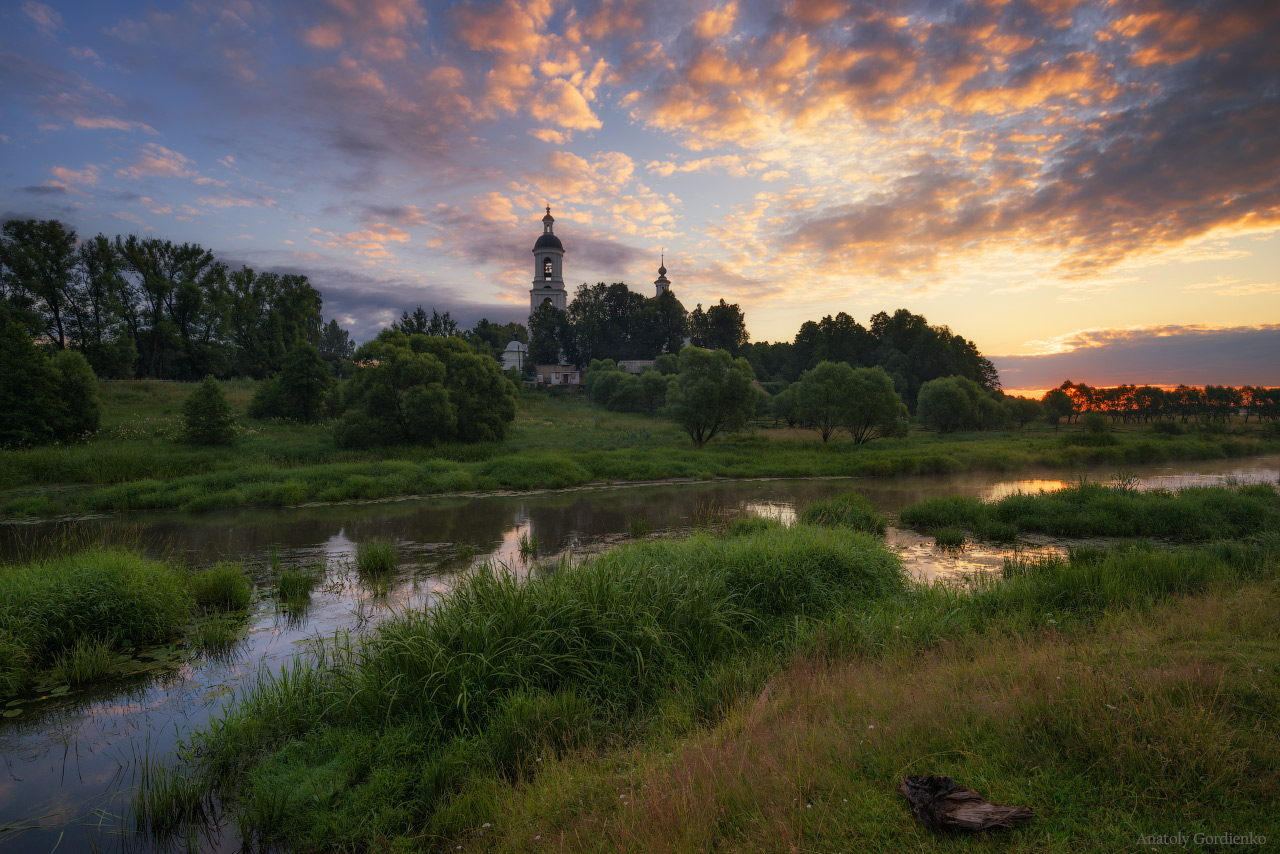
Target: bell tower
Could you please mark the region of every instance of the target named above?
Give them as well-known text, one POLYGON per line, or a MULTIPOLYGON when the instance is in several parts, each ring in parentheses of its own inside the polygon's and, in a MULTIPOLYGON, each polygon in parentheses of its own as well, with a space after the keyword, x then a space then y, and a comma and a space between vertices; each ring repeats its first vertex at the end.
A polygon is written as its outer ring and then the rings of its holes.
POLYGON ((666 275, 667 271, 665 267, 665 254, 663 253, 658 271, 658 279, 653 282, 656 287, 655 296, 661 297, 663 293, 669 292, 671 284, 666 275))
POLYGON ((566 310, 567 303, 562 264, 565 251, 560 239, 553 232, 554 219, 547 205, 545 215, 542 219, 544 230, 536 242, 532 251, 534 256, 534 276, 530 293, 530 314, 543 302, 549 302, 558 310, 566 310))

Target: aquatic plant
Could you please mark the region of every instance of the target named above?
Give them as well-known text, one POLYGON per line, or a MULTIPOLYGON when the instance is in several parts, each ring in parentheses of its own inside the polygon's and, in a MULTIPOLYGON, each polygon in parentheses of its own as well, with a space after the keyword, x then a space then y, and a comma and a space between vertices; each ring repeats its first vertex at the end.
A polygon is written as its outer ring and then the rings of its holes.
POLYGON ((247 607, 253 596, 253 586, 239 565, 224 562, 220 562, 209 568, 195 571, 191 576, 190 587, 197 606, 206 610, 239 610, 247 607))
POLYGON ((386 573, 395 569, 399 561, 399 548, 396 542, 386 539, 374 539, 369 541, 358 544, 356 551, 356 565, 359 572, 365 575, 376 575, 386 573))

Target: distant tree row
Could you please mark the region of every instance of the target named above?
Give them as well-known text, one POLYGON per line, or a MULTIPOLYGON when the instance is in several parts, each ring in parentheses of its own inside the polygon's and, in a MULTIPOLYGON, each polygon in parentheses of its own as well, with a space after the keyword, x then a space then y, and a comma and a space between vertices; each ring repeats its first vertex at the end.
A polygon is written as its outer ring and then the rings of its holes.
POLYGON ((864 327, 845 312, 803 323, 793 342, 745 344, 742 350, 761 382, 794 383, 806 371, 825 361, 848 364, 853 367, 882 367, 888 375, 901 398, 914 408, 923 384, 935 379, 956 376, 967 378, 988 391, 1001 388, 998 373, 990 361, 981 355, 974 344, 946 327, 929 325, 926 318, 898 308, 892 315, 882 312, 872 315, 869 327, 864 327))
POLYGON ((1215 386, 1194 387, 1183 385, 1168 390, 1150 386, 1125 385, 1099 388, 1066 380, 1059 388, 1048 393, 1046 400, 1057 391, 1070 404, 1063 414, 1069 422, 1088 412, 1101 412, 1114 422, 1142 423, 1161 418, 1167 419, 1223 421, 1242 413, 1246 422, 1253 417, 1263 420, 1280 419, 1280 388, 1215 386))
POLYGON ((0 297, 34 339, 45 341, 57 350, 79 350, 99 377, 111 378, 148 377, 194 381, 208 374, 262 378, 279 371, 289 350, 302 341, 325 349, 334 364, 350 352, 349 344, 333 321, 322 332, 321 295, 302 275, 255 271, 247 267, 232 270, 199 245, 131 235, 111 238, 101 234, 78 243, 76 233, 55 220, 10 220, 0 233, 0 297))

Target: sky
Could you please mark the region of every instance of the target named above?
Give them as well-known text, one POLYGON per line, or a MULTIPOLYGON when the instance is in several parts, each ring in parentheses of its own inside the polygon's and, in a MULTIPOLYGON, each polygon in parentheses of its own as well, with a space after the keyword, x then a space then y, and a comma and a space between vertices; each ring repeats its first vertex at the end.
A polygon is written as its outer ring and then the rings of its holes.
POLYGON ((970 339, 998 366, 1006 390, 1039 391, 1061 383, 1280 384, 1280 4, 1270 0, 995 0, 587 1, 251 0, 143 2, 0 2, 0 217, 59 218, 84 237, 135 233, 205 246, 230 265, 305 273, 323 293, 326 312, 364 341, 406 308, 446 309, 463 322, 525 320, 543 207, 549 203, 565 248, 565 284, 621 281, 650 296, 662 252, 676 294, 688 309, 723 299, 741 305, 753 341, 792 340, 801 323, 844 310, 865 325, 874 312, 907 308, 970 339))

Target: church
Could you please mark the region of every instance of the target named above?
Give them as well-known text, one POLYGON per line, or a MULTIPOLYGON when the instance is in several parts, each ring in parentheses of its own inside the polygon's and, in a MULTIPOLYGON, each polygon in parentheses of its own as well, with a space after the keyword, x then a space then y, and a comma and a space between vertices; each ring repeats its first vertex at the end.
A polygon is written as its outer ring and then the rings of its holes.
MULTIPOLYGON (((549 301, 558 310, 566 310, 568 298, 563 275, 564 246, 554 231, 554 219, 548 204, 543 219, 543 231, 536 241, 532 250, 534 257, 534 277, 530 291, 530 315, 542 304, 549 301)), ((659 277, 654 283, 656 289, 655 296, 660 296, 670 289, 671 284, 666 275, 665 260, 663 257, 658 271, 659 277)))
MULTIPOLYGON (((543 229, 532 249, 534 260, 534 275, 530 290, 530 317, 541 306, 548 303, 554 308, 561 311, 567 310, 569 298, 565 284, 563 264, 566 249, 554 230, 554 219, 549 204, 542 219, 543 229)), ((582 370, 576 365, 536 365, 536 385, 580 387, 582 382, 582 370)), ((503 354, 504 368, 525 368, 526 346, 514 340, 503 354)), ((668 277, 663 256, 655 282, 655 298, 670 293, 671 283, 668 277)), ((653 365, 653 359, 628 359, 618 361, 624 370, 635 373, 653 365)))

